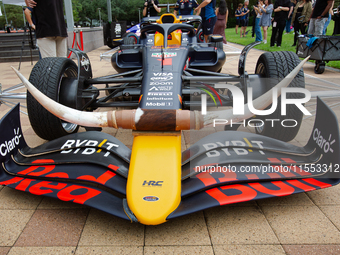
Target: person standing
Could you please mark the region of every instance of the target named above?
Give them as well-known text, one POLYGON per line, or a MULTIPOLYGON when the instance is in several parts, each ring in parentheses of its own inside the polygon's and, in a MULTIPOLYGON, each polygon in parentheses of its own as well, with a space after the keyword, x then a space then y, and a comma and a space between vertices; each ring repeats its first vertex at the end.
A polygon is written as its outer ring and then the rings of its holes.
POLYGON ((158 14, 161 10, 162 9, 158 7, 159 2, 157 1, 159 0, 146 0, 144 4, 143 13, 143 15, 144 17, 157 16, 158 14))
POLYGON ((221 0, 220 3, 219 7, 216 9, 216 13, 217 19, 213 32, 213 34, 217 34, 222 35, 224 44, 227 44, 225 33, 226 26, 228 17, 228 9, 225 0, 221 0))
POLYGON ((194 11, 201 14, 203 21, 202 19, 202 24, 204 37, 206 42, 208 42, 208 36, 213 33, 213 30, 217 19, 216 16, 215 12, 216 0, 204 0, 194 11))
POLYGON ((308 25, 308 21, 310 18, 312 11, 312 4, 310 0, 302 0, 297 3, 295 7, 293 12, 291 24, 294 25, 294 31, 295 29, 294 38, 294 42, 292 46, 296 46, 297 38, 300 31, 300 34, 306 34, 306 29, 308 25))
POLYGON ((337 8, 337 10, 334 14, 332 19, 334 20, 334 27, 333 34, 331 35, 336 35, 340 34, 340 4, 337 8))
POLYGON ((238 6, 238 7, 235 12, 236 22, 236 24, 235 29, 237 35, 238 33, 238 27, 239 27, 242 14, 241 10, 243 5, 240 3, 238 6))
POLYGON ((292 29, 291 28, 291 24, 292 16, 294 9, 296 3, 295 0, 291 0, 290 3, 289 11, 288 15, 288 19, 286 20, 286 24, 285 28, 286 34, 290 33, 292 29))
POLYGON ((197 7, 198 7, 198 4, 196 0, 177 0, 176 5, 174 12, 174 14, 176 17, 178 12, 179 14, 180 15, 191 15, 193 14, 193 10, 197 7))
POLYGON ((263 6, 263 2, 261 1, 259 1, 257 5, 258 6, 254 6, 255 14, 256 12, 255 27, 255 33, 256 35, 255 42, 259 42, 262 41, 262 36, 260 23, 262 15, 262 12, 260 6, 263 6))
POLYGON ((335 0, 316 0, 314 9, 313 9, 310 20, 309 25, 308 34, 318 35, 322 35, 323 29, 326 22, 328 18, 329 13, 328 13, 334 1, 335 0))
POLYGON ((39 48, 42 58, 49 57, 67 57, 67 27, 64 19, 63 4, 63 0, 25 0, 26 5, 29 7, 34 8, 33 17, 36 22, 36 30, 37 44, 39 48))
POLYGON ((248 8, 249 1, 247 0, 244 3, 244 5, 241 11, 242 11, 243 16, 241 16, 241 22, 240 20, 241 26, 241 32, 240 37, 245 37, 246 31, 248 25, 249 19, 249 14, 250 10, 248 8))
POLYGON ((262 16, 259 25, 262 26, 263 32, 263 43, 266 44, 267 42, 267 32, 268 28, 271 24, 271 17, 273 10, 273 5, 271 1, 272 0, 265 0, 264 3, 265 7, 261 6, 260 7, 262 14, 262 16))
POLYGON ((276 0, 274 4, 274 15, 272 33, 270 45, 272 48, 275 44, 275 40, 277 35, 277 41, 276 43, 278 47, 281 47, 283 33, 287 18, 288 18, 288 13, 290 9, 290 1, 288 0, 276 0))

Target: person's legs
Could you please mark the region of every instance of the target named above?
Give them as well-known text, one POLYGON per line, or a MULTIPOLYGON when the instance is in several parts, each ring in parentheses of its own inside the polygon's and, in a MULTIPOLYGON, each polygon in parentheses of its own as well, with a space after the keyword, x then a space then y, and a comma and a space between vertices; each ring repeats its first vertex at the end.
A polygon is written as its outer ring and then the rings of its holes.
POLYGON ((56 42, 55 37, 46 37, 44 38, 38 38, 37 40, 37 44, 39 48, 41 55, 42 58, 51 57, 55 57, 57 56, 56 47, 56 42))
POLYGON ((268 26, 261 27, 263 28, 263 36, 264 42, 266 45, 267 41, 267 34, 268 26))
POLYGON ((67 57, 67 37, 57 37, 56 40, 56 53, 57 57, 67 57))
POLYGON ((272 30, 272 32, 270 45, 272 48, 275 44, 275 40, 276 34, 278 30, 277 23, 275 27, 273 25, 272 30))
POLYGON ((310 20, 309 25, 308 34, 314 34, 315 30, 315 24, 316 20, 317 19, 313 18, 311 19, 310 20))
POLYGON ((316 19, 315 23, 314 34, 315 35, 322 35, 323 31, 323 29, 327 20, 327 18, 323 18, 319 19, 316 19))
POLYGON ((203 22, 203 30, 205 41, 208 42, 208 36, 211 34, 213 34, 213 30, 217 19, 216 16, 214 17, 209 19, 203 22))
POLYGON ((281 22, 283 23, 278 23, 278 35, 277 42, 277 46, 280 47, 282 42, 282 37, 285 26, 285 22, 281 22))
POLYGON ((255 23, 255 31, 256 37, 255 41, 262 41, 262 37, 261 30, 260 25, 259 27, 260 18, 256 18, 255 23))

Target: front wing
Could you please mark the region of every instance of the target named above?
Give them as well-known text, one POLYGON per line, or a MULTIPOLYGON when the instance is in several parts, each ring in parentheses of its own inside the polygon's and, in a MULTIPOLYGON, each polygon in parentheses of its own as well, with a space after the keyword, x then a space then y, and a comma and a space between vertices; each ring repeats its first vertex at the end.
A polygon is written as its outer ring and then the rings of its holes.
MULTIPOLYGON (((333 112, 322 100, 318 99, 316 120, 308 143, 302 148, 270 138, 244 132, 230 131, 215 133, 204 138, 182 153, 181 194, 179 206, 167 216, 167 220, 216 206, 287 195, 330 187, 340 183, 340 150, 338 122, 333 112)), ((20 125, 18 105, 0 121, 0 184, 37 195, 42 195, 93 207, 124 219, 139 222, 134 213, 129 207, 126 198, 128 173, 130 164, 131 150, 115 138, 107 134, 94 131, 69 135, 30 149, 24 140, 20 125)), ((143 182, 143 185, 162 186, 155 181, 143 182)), ((154 202, 154 197, 149 196, 150 203, 154 202)))

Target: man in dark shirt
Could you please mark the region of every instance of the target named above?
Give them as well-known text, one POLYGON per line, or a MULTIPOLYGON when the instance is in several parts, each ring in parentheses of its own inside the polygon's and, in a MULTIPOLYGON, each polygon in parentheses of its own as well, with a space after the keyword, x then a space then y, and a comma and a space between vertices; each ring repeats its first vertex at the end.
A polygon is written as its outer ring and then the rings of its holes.
POLYGON ((193 13, 193 8, 194 10, 197 6, 198 8, 198 4, 196 0, 177 0, 175 9, 174 11, 174 15, 177 15, 178 10, 179 11, 179 15, 192 15, 193 13))
POLYGON ((329 15, 329 10, 333 4, 334 0, 316 0, 314 9, 313 10, 310 20, 309 25, 308 34, 318 35, 322 35, 323 29, 329 15))
POLYGON ((272 25, 272 33, 270 46, 273 47, 275 44, 275 40, 277 35, 277 46, 281 48, 282 38, 283 33, 286 23, 287 18, 288 20, 288 14, 290 7, 290 0, 276 0, 274 4, 274 19, 272 25))
POLYGON ((67 57, 67 29, 66 24, 64 19, 63 4, 63 0, 25 0, 27 6, 32 8, 34 7, 33 17, 36 22, 36 30, 37 44, 39 48, 42 58, 49 57, 67 57))
POLYGON ((144 4, 143 12, 143 16, 148 16, 146 17, 154 16, 158 16, 158 14, 161 10, 162 9, 158 7, 159 2, 157 1, 159 0, 146 0, 144 4))

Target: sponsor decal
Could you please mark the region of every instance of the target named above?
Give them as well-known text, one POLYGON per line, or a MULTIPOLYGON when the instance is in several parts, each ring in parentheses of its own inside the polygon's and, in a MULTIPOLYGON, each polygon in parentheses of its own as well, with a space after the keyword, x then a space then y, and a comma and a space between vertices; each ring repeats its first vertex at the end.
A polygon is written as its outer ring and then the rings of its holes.
POLYGON ((168 81, 173 79, 173 76, 166 76, 164 77, 152 77, 151 80, 154 81, 168 81))
MULTIPOLYGON (((177 56, 177 53, 175 52, 163 52, 164 58, 168 58, 177 56)), ((152 57, 161 58, 162 58, 162 53, 152 53, 152 57)))
POLYGON ((160 86, 156 87, 154 86, 150 89, 148 90, 151 91, 171 91, 173 88, 173 86, 160 86))
MULTIPOLYGON (((237 156, 243 156, 247 155, 251 152, 253 152, 253 149, 263 149, 263 142, 261 141, 250 141, 246 138, 244 138, 244 141, 240 141, 236 140, 232 141, 219 142, 211 143, 207 143, 202 145, 204 148, 206 152, 206 156, 210 158, 217 157, 218 157, 222 154, 223 155, 232 156, 231 151, 235 152, 237 156), (228 147, 232 147, 233 148, 228 148, 228 147), (238 147, 233 147, 236 146, 238 147)), ((266 154, 261 150, 257 151, 264 156, 266 154)))
POLYGON ((173 92, 148 92, 148 96, 172 96, 173 94, 173 92))
MULTIPOLYGON (((14 177, 14 178, 1 182, 0 185, 4 185, 9 186, 18 190, 25 191, 37 195, 53 194, 54 197, 64 201, 71 201, 75 203, 84 204, 88 200, 102 193, 100 191, 89 187, 67 183, 62 183, 55 181, 42 181, 20 177, 14 177)), ((37 176, 55 178, 70 179, 68 173, 55 171, 55 165, 40 165, 38 166, 31 166, 22 171, 18 172, 19 175, 25 175, 33 178, 37 176)), ((74 179, 90 181, 104 185, 117 174, 109 170, 99 176, 83 175, 75 177, 74 179)), ((54 161, 50 159, 46 159, 42 160, 36 160, 31 163, 48 163, 46 164, 54 163, 54 161)), ((113 170, 119 169, 118 167, 110 164, 108 167, 113 170)))
POLYGON ((152 98, 148 97, 147 96, 147 100, 154 101, 162 101, 169 100, 173 100, 173 98, 158 97, 150 97, 152 98))
POLYGON ((148 202, 154 202, 159 200, 159 198, 155 196, 146 196, 142 198, 144 199, 143 200, 147 201, 148 202))
POLYGON ((162 106, 160 107, 165 106, 166 106, 166 103, 164 102, 158 102, 156 103, 148 102, 147 101, 146 106, 162 106))
POLYGON ((7 140, 0 144, 0 154, 3 156, 5 156, 16 148, 16 146, 18 146, 20 142, 20 138, 23 136, 20 133, 20 127, 17 127, 19 128, 13 130, 14 134, 12 138, 8 140, 7 140))
POLYGON ((95 140, 76 140, 70 139, 72 140, 67 140, 61 147, 62 151, 60 153, 66 154, 70 153, 75 154, 80 153, 84 155, 90 155, 95 153, 99 153, 103 150, 101 148, 108 150, 104 155, 104 157, 108 157, 110 154, 109 150, 114 147, 119 147, 119 145, 109 142, 107 142, 107 138, 100 142, 95 140), (72 148, 72 147, 76 147, 77 148, 72 148))
POLYGON ((150 84, 148 85, 152 86, 167 85, 173 85, 173 82, 150 82, 150 84))
POLYGON ((157 186, 161 187, 163 183, 163 181, 155 181, 151 180, 151 181, 144 180, 143 185, 141 186, 147 187, 145 186, 150 187, 157 186))
POLYGON ((317 129, 319 128, 315 128, 313 132, 313 139, 316 143, 323 151, 324 153, 328 153, 329 152, 333 153, 333 150, 331 146, 332 145, 337 141, 334 138, 332 141, 332 134, 329 135, 328 139, 325 139, 322 134, 320 130, 317 129))

